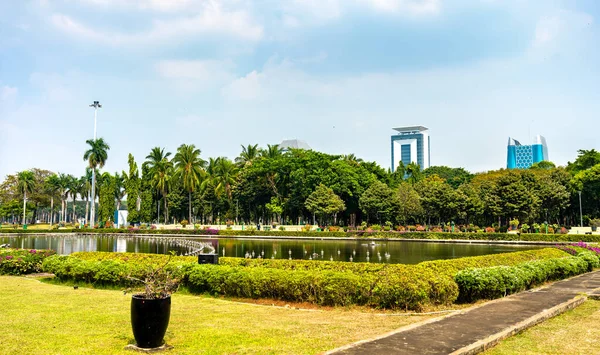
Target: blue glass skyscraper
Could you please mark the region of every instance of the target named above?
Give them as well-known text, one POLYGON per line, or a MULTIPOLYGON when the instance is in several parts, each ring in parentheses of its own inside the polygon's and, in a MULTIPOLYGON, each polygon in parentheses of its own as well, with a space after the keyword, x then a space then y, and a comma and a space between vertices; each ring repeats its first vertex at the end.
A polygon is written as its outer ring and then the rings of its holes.
POLYGON ((428 168, 430 165, 430 140, 428 128, 421 126, 412 126, 408 127, 393 128, 398 132, 396 135, 391 136, 391 166, 392 172, 395 171, 401 161, 405 166, 411 163, 417 163, 422 170, 428 168))
POLYGON ((543 161, 548 161, 548 150, 545 138, 540 135, 535 137, 532 145, 523 145, 518 141, 509 137, 507 152, 507 169, 526 169, 530 167, 535 163, 543 161))

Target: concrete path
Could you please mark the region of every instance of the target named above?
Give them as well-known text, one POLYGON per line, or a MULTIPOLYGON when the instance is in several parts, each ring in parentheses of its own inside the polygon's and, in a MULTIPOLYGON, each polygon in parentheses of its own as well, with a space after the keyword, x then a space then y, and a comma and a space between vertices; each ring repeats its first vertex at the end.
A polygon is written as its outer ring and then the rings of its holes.
POLYGON ((540 322, 577 306, 586 300, 580 295, 591 293, 600 287, 600 270, 555 283, 547 287, 523 292, 428 323, 399 330, 392 334, 378 339, 354 344, 327 352, 327 354, 428 354, 475 354, 491 347, 501 340, 540 322))

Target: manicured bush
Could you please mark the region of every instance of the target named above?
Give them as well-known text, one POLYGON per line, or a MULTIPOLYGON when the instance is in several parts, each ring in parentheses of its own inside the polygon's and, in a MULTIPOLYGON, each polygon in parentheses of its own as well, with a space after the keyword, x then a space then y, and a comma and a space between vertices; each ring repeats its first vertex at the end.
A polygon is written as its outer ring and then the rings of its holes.
MULTIPOLYGON (((324 305, 344 305, 355 304, 381 308, 393 308, 419 310, 427 305, 449 304, 455 301, 460 293, 454 278, 455 273, 465 268, 501 265, 515 265, 524 261, 565 257, 569 254, 554 248, 427 262, 415 265, 340 262, 274 259, 219 258, 220 265, 198 265, 195 257, 172 257, 170 265, 191 291, 239 297, 260 298, 275 298, 289 301, 308 302, 324 305)), ((154 267, 165 262, 170 256, 146 254, 94 252, 79 252, 67 257, 50 257, 44 264, 45 270, 56 273, 58 278, 103 284, 128 285, 127 275, 142 277, 149 266, 154 267)))
POLYGON ((0 274, 15 275, 19 275, 40 272, 42 269, 42 263, 44 259, 56 253, 52 250, 20 249, 13 249, 9 248, 7 249, 0 249, 0 274))
POLYGON ((455 280, 459 288, 459 300, 469 302, 481 299, 491 299, 501 297, 530 288, 548 281, 562 279, 590 271, 594 265, 598 265, 598 257, 587 252, 582 256, 576 256, 543 260, 531 261, 512 266, 499 266, 484 268, 471 268, 459 271, 455 276, 455 280))

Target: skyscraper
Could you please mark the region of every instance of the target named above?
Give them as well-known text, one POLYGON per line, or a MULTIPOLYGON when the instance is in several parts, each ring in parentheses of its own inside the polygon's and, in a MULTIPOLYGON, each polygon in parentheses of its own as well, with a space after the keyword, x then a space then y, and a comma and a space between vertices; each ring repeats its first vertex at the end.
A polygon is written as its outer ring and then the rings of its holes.
POLYGON ((409 127, 394 128, 398 133, 391 136, 391 165, 392 171, 395 171, 401 161, 405 166, 411 163, 416 163, 423 169, 430 167, 430 140, 428 128, 421 126, 413 126, 409 127))
POLYGON ((535 163, 543 161, 548 161, 548 150, 545 138, 540 135, 535 137, 532 145, 523 145, 518 141, 509 137, 507 152, 507 169, 526 169, 530 167, 535 163))

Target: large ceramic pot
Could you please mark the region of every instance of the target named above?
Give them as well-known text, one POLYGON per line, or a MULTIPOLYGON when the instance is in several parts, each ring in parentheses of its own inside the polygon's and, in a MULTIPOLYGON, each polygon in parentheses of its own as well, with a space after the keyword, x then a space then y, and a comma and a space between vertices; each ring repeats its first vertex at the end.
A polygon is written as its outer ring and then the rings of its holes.
POLYGON ((136 341, 136 345, 141 348, 155 348, 163 345, 163 339, 169 323, 171 304, 171 297, 160 299, 147 299, 140 295, 133 295, 131 303, 131 320, 134 337, 136 341))

